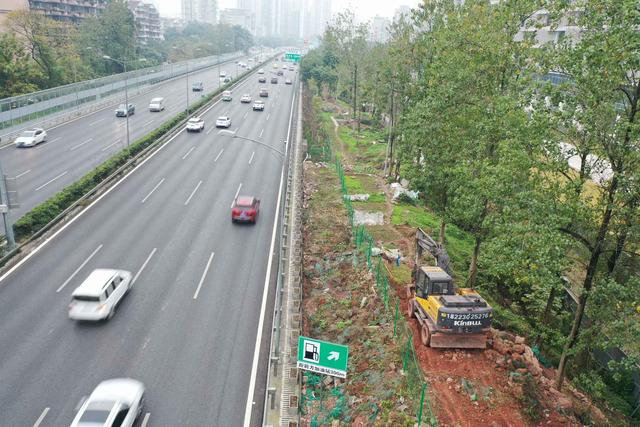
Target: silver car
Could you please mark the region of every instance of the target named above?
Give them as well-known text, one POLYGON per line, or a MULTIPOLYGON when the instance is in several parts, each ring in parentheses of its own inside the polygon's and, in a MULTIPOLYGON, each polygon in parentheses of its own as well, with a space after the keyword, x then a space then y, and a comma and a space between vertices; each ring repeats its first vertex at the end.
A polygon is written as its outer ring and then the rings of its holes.
POLYGON ((82 405, 78 413, 72 422, 71 427, 93 427, 97 426, 112 427, 132 427, 143 410, 145 386, 139 381, 127 378, 120 378, 107 380, 100 383, 82 405))

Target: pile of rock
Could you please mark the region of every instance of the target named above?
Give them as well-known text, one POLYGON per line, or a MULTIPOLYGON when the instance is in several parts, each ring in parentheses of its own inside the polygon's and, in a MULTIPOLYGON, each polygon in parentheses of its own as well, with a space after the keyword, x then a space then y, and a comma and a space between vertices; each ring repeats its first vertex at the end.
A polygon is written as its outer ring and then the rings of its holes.
POLYGON ((542 376, 543 370, 538 360, 530 347, 525 344, 525 338, 503 331, 491 328, 488 344, 489 349, 486 354, 486 356, 496 361, 496 367, 506 369, 518 374, 512 377, 517 378, 529 374, 537 378, 542 376))

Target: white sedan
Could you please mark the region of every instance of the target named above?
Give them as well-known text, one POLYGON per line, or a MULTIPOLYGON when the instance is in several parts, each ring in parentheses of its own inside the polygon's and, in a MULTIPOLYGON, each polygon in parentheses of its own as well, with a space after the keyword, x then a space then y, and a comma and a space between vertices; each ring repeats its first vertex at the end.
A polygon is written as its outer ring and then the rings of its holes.
POLYGON ((229 128, 231 125, 231 121, 230 117, 226 116, 220 116, 216 121, 216 127, 219 128, 229 128))
POLYGON ((199 117, 193 117, 188 120, 186 127, 187 132, 199 132, 203 130, 205 125, 203 119, 199 117))
POLYGON ((38 128, 34 128, 34 129, 22 132, 19 136, 14 142, 15 142, 16 147, 31 147, 46 141, 47 133, 42 129, 38 128))
POLYGON ((241 97, 240 102, 243 103, 251 103, 252 99, 252 98, 249 94, 245 94, 241 97))
POLYGON ((131 427, 142 412, 145 388, 143 384, 136 380, 125 378, 102 381, 95 389, 82 405, 78 413, 72 422, 71 427, 85 427, 96 426, 113 427, 117 426, 126 427, 131 427))

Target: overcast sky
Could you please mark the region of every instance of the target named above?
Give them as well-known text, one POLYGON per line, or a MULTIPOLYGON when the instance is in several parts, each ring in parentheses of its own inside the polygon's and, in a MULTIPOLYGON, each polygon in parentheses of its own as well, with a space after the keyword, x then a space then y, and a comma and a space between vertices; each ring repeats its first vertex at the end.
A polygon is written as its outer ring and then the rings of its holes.
MULTIPOLYGON (((421 0, 333 0, 332 5, 333 13, 338 12, 350 6, 362 20, 367 20, 376 15, 392 17, 395 10, 399 5, 408 5, 414 8, 421 0)), ((159 8, 161 16, 179 16, 180 12, 180 0, 152 0, 159 8)), ((236 7, 236 0, 219 0, 218 2, 220 9, 236 7)))

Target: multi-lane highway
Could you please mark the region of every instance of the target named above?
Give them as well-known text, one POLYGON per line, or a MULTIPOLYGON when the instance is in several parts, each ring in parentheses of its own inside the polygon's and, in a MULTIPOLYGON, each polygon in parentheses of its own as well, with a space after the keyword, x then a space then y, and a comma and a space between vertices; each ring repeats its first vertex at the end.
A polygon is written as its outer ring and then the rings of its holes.
MULTIPOLYGON (((0 149, 0 158, 6 177, 17 177, 17 185, 20 207, 11 211, 11 217, 15 220, 68 185, 75 181, 109 157, 126 146, 126 117, 115 117, 115 105, 52 129, 46 129, 48 134, 47 142, 32 148, 17 148, 11 144, 0 149)), ((188 75, 188 84, 186 75, 160 84, 147 93, 130 97, 129 101, 135 105, 135 114, 129 117, 130 143, 159 127, 164 121, 187 109, 187 95, 191 105, 201 97, 216 90, 220 82, 218 75, 218 66, 188 75), (161 97, 165 99, 166 109, 161 112, 150 112, 148 108, 149 102, 153 97, 161 97), (204 82, 204 91, 194 93, 191 89, 191 83, 197 81, 204 82)), ((238 67, 233 61, 221 65, 220 70, 231 76, 244 72, 244 68, 238 67)), ((248 58, 240 58, 239 61, 248 62, 248 58)), ((248 64, 255 66, 254 62, 248 64)))
MULTIPOLYGON (((146 404, 140 424, 152 426, 242 426, 247 407, 254 407, 254 423, 262 413, 260 395, 247 405, 259 319, 265 291, 270 290, 268 273, 284 156, 250 141, 219 135, 213 124, 218 115, 228 115, 234 120, 230 129, 284 152, 293 113, 295 86, 285 85, 282 76, 277 84, 259 84, 255 75, 235 89, 233 102, 219 102, 203 115, 206 125, 204 133, 180 133, 91 205, 32 255, 0 278, 0 404, 3 426, 69 426, 80 403, 102 379, 129 376, 144 382, 147 388, 146 404), (97 324, 79 324, 66 318, 71 291, 95 268, 124 268, 134 274, 134 287, 111 320, 97 324), (232 225, 229 208, 236 194, 255 195, 262 200, 260 215, 255 226, 232 225), (259 87, 267 87, 270 92, 264 112, 253 112, 251 105, 238 102, 242 92, 257 97, 259 87)), ((98 136, 77 122, 75 142, 53 140, 43 154, 58 144, 67 148, 56 152, 60 157, 76 158, 82 151, 70 149, 93 136, 90 145, 100 149, 122 131, 110 114, 105 114, 102 126, 117 131, 98 136)), ((145 118, 140 114, 134 127, 142 135, 145 118)), ((39 150, 19 151, 26 157, 39 150)), ((285 77, 294 78, 296 73, 285 70, 285 77)), ((166 97, 172 105, 177 92, 166 97)))

